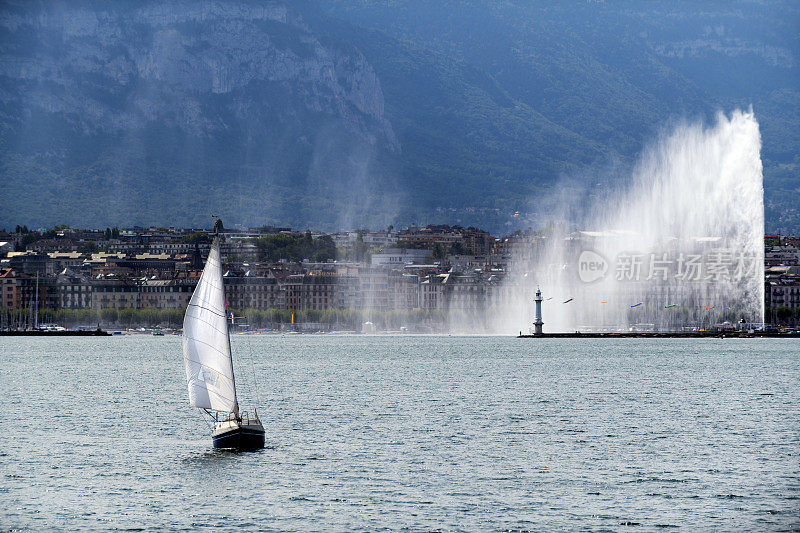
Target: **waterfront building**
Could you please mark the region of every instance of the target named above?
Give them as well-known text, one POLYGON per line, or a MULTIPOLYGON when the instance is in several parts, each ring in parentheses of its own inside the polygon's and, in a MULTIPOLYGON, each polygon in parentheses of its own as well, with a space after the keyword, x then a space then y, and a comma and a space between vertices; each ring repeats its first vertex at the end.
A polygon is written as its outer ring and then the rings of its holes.
POLYGON ((357 299, 353 307, 359 309, 369 309, 381 311, 387 311, 391 309, 390 305, 389 290, 389 270, 384 268, 374 268, 365 266, 358 269, 358 275, 359 287, 357 299))
POLYGON ((422 279, 420 283, 419 305, 422 310, 442 310, 446 308, 446 303, 444 300, 444 282, 449 274, 429 274, 422 279))
POLYGON ((34 308, 43 309, 58 309, 58 297, 55 278, 50 276, 32 275, 21 273, 17 277, 17 285, 19 293, 20 308, 25 309, 30 309, 34 308))
POLYGON ((140 298, 139 283, 129 279, 122 279, 111 275, 107 278, 95 279, 92 282, 93 287, 92 296, 92 308, 96 311, 101 311, 105 309, 112 309, 119 310, 132 308, 136 309, 140 308, 139 302, 140 298))
POLYGON ((287 309, 308 310, 322 310, 335 308, 338 302, 336 277, 332 275, 311 275, 297 274, 289 276, 281 283, 281 287, 285 292, 285 304, 287 309))
POLYGON ((489 264, 489 259, 485 256, 480 256, 461 254, 456 255, 448 255, 446 261, 450 266, 459 270, 484 270, 489 264))
POLYGON ((92 309, 92 292, 93 287, 90 279, 86 276, 66 268, 56 277, 56 286, 58 302, 58 308, 67 309, 92 309))
POLYGON ((196 280, 162 279, 150 279, 142 281, 139 287, 139 297, 137 302, 138 308, 144 308, 151 307, 159 309, 185 309, 187 306, 196 285, 196 280))
POLYGON ((419 296, 420 290, 420 279, 419 275, 401 270, 390 270, 388 277, 388 284, 389 308, 393 310, 410 310, 420 308, 420 300, 419 296))
POLYGON ((284 309, 286 305, 284 294, 275 277, 252 276, 249 271, 240 276, 228 271, 223 278, 228 307, 236 310, 255 309, 261 310, 272 309, 284 309))
POLYGON ((443 309, 450 311, 456 311, 463 314, 475 314, 487 308, 486 304, 487 300, 488 285, 484 283, 480 275, 473 272, 460 273, 454 272, 445 274, 442 284, 444 301, 443 309))
POLYGON ((307 275, 303 277, 302 288, 302 305, 297 309, 309 309, 320 310, 331 309, 335 307, 337 301, 336 297, 337 293, 336 280, 335 276, 331 274, 329 275, 307 275))
POLYGON ((765 298, 766 320, 773 324, 791 324, 796 325, 800 324, 800 266, 775 266, 767 269, 765 279, 765 298))
POLYGON ((18 285, 18 278, 19 274, 12 268, 0 268, 0 308, 5 309, 16 309, 20 308, 20 291, 18 285))
POLYGON ((360 305, 360 284, 357 273, 357 269, 343 268, 345 269, 337 269, 335 274, 336 286, 336 298, 334 304, 334 308, 339 309, 355 309, 357 305, 360 305))

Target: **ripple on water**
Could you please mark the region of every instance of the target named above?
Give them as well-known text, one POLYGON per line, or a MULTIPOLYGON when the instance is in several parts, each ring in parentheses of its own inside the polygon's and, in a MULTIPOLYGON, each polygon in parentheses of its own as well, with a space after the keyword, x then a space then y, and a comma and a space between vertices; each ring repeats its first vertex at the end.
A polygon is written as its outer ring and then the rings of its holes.
MULTIPOLYGON (((209 428, 186 403, 179 339, 127 337, 87 340, 3 339, 4 367, 0 382, 7 417, 22 423, 6 425, 0 460, 0 489, 7 511, 0 518, 0 529, 167 530, 307 531, 312 530, 499 530, 510 531, 698 528, 724 531, 796 528, 798 485, 800 347, 775 339, 727 339, 724 348, 692 339, 611 341, 571 338, 533 345, 505 338, 431 337, 251 337, 254 357, 240 363, 257 371, 259 406, 270 446, 253 454, 210 449, 209 428)), ((250 405, 254 384, 250 370, 240 377, 242 404, 250 405)), ((242 338, 231 340, 237 356, 242 338)))

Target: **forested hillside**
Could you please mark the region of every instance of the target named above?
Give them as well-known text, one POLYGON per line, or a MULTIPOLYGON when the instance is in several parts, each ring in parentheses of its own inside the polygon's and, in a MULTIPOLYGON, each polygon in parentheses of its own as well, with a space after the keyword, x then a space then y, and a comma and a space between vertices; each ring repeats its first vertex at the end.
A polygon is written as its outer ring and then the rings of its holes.
POLYGON ((233 2, 4 2, 0 8, 0 226, 69 224, 79 226, 150 224, 207 226, 212 212, 233 224, 276 224, 329 229, 441 222, 485 227, 498 234, 547 219, 547 207, 536 199, 570 193, 570 187, 601 188, 623 175, 642 148, 674 120, 708 119, 720 110, 753 106, 762 128, 768 230, 800 232, 800 89, 798 65, 798 8, 795 4, 750 2, 656 3, 447 2, 409 3, 343 0, 291 3, 244 0, 233 2))

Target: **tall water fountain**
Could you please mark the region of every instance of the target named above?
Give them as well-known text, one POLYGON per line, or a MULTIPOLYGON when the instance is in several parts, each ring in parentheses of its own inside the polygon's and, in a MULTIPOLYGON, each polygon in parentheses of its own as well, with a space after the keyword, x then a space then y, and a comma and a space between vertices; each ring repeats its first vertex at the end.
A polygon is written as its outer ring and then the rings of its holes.
POLYGON ((644 153, 625 187, 592 202, 578 220, 565 217, 547 234, 531 237, 529 245, 518 247, 508 280, 508 305, 503 317, 505 328, 527 331, 533 319, 533 293, 538 283, 544 295, 543 312, 548 331, 606 331, 707 329, 721 324, 762 323, 764 310, 763 257, 764 209, 759 127, 753 113, 736 110, 729 116, 719 114, 715 125, 707 127, 699 123, 679 125, 644 153), (570 231, 577 226, 585 231, 570 231))

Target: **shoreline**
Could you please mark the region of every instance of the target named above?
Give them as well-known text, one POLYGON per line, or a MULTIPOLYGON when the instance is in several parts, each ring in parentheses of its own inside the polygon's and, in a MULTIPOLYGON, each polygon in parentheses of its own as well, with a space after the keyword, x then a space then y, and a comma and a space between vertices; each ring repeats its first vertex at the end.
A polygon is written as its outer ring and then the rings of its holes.
POLYGON ((39 331, 35 330, 5 331, 0 331, 0 336, 110 336, 113 334, 107 331, 97 329, 99 330, 77 331, 39 331))
POLYGON ((533 334, 520 334, 516 338, 723 338, 727 337, 732 338, 760 338, 765 337, 788 338, 800 338, 800 332, 735 332, 608 332, 604 333, 600 332, 549 333, 544 333, 539 335, 533 334))

